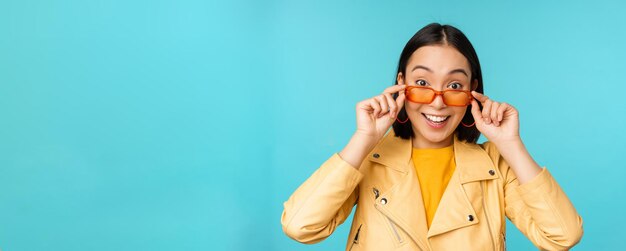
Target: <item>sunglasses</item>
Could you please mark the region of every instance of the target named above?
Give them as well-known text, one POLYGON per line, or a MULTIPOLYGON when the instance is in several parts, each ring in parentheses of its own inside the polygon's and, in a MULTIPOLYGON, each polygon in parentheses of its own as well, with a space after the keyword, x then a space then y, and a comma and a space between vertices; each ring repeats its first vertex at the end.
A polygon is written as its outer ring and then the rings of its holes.
POLYGON ((405 90, 405 95, 408 100, 415 103, 428 104, 433 102, 437 95, 441 95, 443 99, 444 104, 448 106, 468 106, 471 102, 473 98, 470 91, 466 90, 452 90, 436 91, 430 87, 416 86, 408 86, 405 90))

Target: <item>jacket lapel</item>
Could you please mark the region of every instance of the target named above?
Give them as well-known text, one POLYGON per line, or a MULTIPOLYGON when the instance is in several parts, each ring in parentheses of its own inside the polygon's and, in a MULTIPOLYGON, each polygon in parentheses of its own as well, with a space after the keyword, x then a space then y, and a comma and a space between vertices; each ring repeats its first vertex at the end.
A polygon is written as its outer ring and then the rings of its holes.
POLYGON ((480 184, 474 181, 494 179, 499 178, 499 174, 495 171, 495 167, 488 155, 479 145, 462 142, 454 135, 454 149, 456 168, 442 197, 430 228, 427 228, 425 210, 420 187, 411 157, 412 147, 412 141, 408 139, 401 139, 391 130, 374 149, 367 160, 378 163, 401 173, 404 177, 381 194, 376 201, 375 207, 397 225, 403 229, 417 245, 424 249, 428 238, 467 226, 480 223, 470 199, 474 196, 481 196, 480 184), (386 203, 381 203, 382 198, 386 198, 386 203))
POLYGON ((480 146, 460 141, 455 136, 454 141, 454 149, 456 168, 441 199, 427 236, 428 238, 470 225, 478 224, 479 220, 475 211, 471 203, 471 198, 476 198, 476 196, 482 196, 481 184, 477 181, 497 179, 499 174, 495 170, 495 166, 485 151, 480 146))
POLYGON ((375 207, 395 224, 404 230, 415 243, 423 250, 428 250, 425 245, 427 232, 426 215, 419 184, 413 165, 411 157, 412 143, 410 139, 404 139, 396 137, 392 129, 373 150, 373 154, 367 158, 371 161, 376 162, 401 173, 402 177, 399 181, 391 185, 389 189, 381 194, 376 201, 375 207), (381 202, 383 198, 387 200, 384 204, 381 202))

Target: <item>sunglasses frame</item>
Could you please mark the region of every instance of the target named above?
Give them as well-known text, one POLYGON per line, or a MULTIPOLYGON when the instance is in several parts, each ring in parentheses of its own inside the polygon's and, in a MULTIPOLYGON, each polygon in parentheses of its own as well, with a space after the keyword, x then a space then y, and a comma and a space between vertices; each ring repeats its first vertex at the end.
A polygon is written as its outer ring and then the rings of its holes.
POLYGON ((473 98, 471 94, 471 91, 467 90, 450 90, 438 91, 432 88, 433 87, 417 86, 408 86, 405 90, 405 95, 409 101, 414 102, 412 103, 428 104, 432 103, 438 95, 440 95, 445 105, 449 106, 453 106, 462 107, 470 105, 473 98), (421 89, 427 89, 433 91, 435 94, 429 102, 416 102, 408 98, 410 96, 409 94, 411 90, 416 88, 421 89), (447 92, 461 92, 467 94, 468 98, 468 100, 466 104, 462 105, 452 105, 447 103, 444 94, 447 92))

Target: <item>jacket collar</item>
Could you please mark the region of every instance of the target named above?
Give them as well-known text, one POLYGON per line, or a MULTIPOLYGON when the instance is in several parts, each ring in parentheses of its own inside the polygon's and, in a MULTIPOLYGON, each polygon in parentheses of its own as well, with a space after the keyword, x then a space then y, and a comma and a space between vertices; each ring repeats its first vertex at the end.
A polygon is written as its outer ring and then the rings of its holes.
POLYGON ((456 166, 455 171, 441 199, 440 205, 458 205, 438 208, 429 230, 425 223, 425 212, 418 180, 415 175, 412 159, 412 139, 397 138, 393 130, 382 139, 368 156, 369 160, 404 174, 405 178, 392 185, 390 189, 380 197, 396 197, 403 198, 403 204, 388 203, 385 207, 380 202, 380 198, 376 204, 380 211, 402 227, 420 247, 424 248, 428 238, 466 226, 479 223, 478 217, 472 221, 467 220, 468 215, 476 215, 467 195, 478 193, 476 185, 470 182, 482 180, 495 179, 499 178, 499 172, 495 172, 495 167, 489 156, 479 145, 462 141, 455 136, 453 141, 456 166), (408 204, 413 210, 405 210, 408 204))
POLYGON ((411 139, 403 139, 399 137, 396 137, 395 133, 392 128, 375 147, 372 151, 368 158, 370 161, 378 163, 404 173, 406 173, 411 159, 412 145, 411 139))
MULTIPOLYGON (((498 178, 498 172, 494 172, 495 167, 489 156, 479 145, 459 140, 455 134, 453 142, 456 167, 459 173, 460 184, 481 180, 495 179, 498 178)), ((404 139, 395 136, 395 132, 391 129, 376 146, 368 157, 369 160, 378 163, 395 170, 404 173, 408 172, 408 168, 414 168, 408 163, 411 163, 412 151, 412 139, 404 139)))

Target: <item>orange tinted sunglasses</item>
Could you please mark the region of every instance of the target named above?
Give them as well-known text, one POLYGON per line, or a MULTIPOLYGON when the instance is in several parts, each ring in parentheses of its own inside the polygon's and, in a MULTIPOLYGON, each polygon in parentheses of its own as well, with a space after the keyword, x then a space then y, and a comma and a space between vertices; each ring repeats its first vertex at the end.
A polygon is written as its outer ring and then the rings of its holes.
POLYGON ((471 104, 472 98, 471 92, 467 90, 452 90, 436 91, 430 87, 416 86, 408 86, 405 90, 405 94, 407 99, 412 102, 417 103, 425 104, 429 104, 433 102, 437 95, 441 95, 443 99, 444 104, 448 106, 467 106, 471 104))

